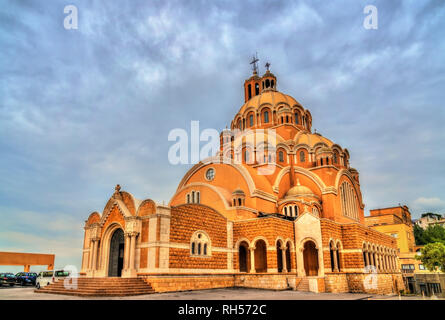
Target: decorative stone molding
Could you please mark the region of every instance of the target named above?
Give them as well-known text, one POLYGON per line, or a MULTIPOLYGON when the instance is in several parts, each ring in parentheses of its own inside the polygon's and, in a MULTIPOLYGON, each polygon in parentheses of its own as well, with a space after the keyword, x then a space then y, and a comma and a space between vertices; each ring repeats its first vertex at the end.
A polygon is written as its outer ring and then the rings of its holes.
POLYGON ((125 220, 125 232, 135 234, 133 233, 140 234, 141 232, 142 226, 142 222, 140 218, 138 217, 126 217, 125 220))

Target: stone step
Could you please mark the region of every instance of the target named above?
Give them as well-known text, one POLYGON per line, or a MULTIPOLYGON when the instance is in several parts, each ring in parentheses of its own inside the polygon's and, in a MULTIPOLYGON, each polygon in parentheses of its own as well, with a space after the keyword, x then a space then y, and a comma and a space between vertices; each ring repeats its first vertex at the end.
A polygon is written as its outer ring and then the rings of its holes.
POLYGON ((297 287, 297 291, 300 291, 309 292, 309 280, 307 278, 303 278, 300 282, 297 287))
POLYGON ((54 283, 34 291, 38 293, 59 294, 81 296, 128 296, 135 295, 150 294, 155 292, 150 284, 146 282, 141 278, 77 278, 77 289, 68 289, 64 287, 64 280, 59 280, 54 283))
POLYGON ((87 293, 105 293, 109 294, 118 293, 128 293, 141 292, 152 293, 155 291, 152 289, 135 289, 131 290, 111 289, 98 289, 100 290, 94 289, 90 289, 70 290, 65 290, 52 288, 50 289, 42 289, 39 291, 46 292, 78 292, 87 293))
POLYGON ((63 295, 80 296, 101 297, 123 296, 130 296, 141 295, 150 294, 154 293, 154 291, 150 292, 142 291, 127 292, 115 293, 94 293, 78 291, 71 290, 71 291, 67 290, 49 291, 35 290, 35 292, 45 294, 58 294, 63 295))

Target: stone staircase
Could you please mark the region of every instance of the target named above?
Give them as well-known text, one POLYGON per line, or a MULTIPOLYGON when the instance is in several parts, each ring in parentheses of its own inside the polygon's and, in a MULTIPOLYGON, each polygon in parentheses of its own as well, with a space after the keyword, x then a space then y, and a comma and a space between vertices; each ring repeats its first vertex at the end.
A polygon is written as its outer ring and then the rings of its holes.
POLYGON ((115 277, 99 278, 91 278, 81 277, 77 279, 77 289, 68 289, 64 287, 64 280, 59 280, 54 283, 35 290, 36 293, 58 294, 79 296, 94 297, 128 296, 150 294, 155 292, 149 283, 147 283, 141 278, 119 278, 115 277))
POLYGON ((303 278, 302 278, 298 285, 296 289, 296 291, 300 291, 309 292, 309 279, 305 277, 303 278))

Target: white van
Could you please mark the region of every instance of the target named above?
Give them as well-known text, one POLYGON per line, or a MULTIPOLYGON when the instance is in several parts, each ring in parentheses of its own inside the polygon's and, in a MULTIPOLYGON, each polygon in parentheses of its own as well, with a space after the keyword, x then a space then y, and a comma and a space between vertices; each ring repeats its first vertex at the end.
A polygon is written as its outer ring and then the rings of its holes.
POLYGON ((50 270, 46 271, 43 271, 39 273, 36 279, 36 288, 39 289, 54 282, 58 280, 63 279, 71 275, 71 271, 61 270, 50 270))

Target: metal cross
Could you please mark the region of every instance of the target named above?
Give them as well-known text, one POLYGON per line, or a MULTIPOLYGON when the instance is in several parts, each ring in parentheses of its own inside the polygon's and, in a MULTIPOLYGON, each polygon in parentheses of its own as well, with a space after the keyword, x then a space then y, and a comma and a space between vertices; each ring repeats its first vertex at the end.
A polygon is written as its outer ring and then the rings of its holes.
POLYGON ((269 70, 269 68, 271 64, 268 62, 266 62, 265 66, 267 70, 268 72, 269 70))
POLYGON ((256 72, 257 72, 257 68, 258 69, 257 63, 259 60, 257 57, 257 53, 254 57, 253 55, 252 61, 249 63, 253 65, 253 71, 256 72))

